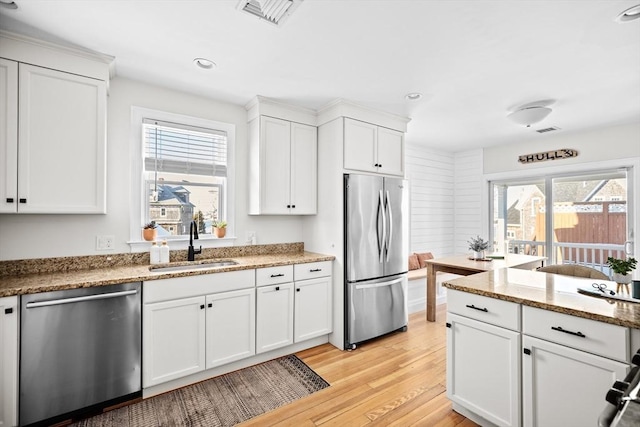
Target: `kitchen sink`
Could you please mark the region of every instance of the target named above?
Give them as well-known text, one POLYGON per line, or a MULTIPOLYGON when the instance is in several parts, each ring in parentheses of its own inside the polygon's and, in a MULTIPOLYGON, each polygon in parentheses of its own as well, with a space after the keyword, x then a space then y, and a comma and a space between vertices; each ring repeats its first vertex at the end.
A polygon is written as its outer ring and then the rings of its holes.
POLYGON ((239 264, 235 261, 231 260, 212 260, 208 261, 199 261, 196 263, 190 263, 186 264, 181 262, 173 265, 152 266, 148 267, 151 272, 169 272, 184 271, 195 270, 210 269, 234 265, 239 264))

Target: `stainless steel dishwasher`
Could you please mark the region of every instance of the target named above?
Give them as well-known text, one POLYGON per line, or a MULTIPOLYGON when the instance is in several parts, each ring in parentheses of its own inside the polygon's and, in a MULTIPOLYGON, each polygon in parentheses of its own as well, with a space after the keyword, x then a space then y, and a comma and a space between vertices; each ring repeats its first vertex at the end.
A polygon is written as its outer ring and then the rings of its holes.
POLYGON ((140 396, 141 392, 141 282, 25 295, 21 296, 20 389, 20 425, 38 424, 56 422, 83 411, 96 411, 102 407, 140 396))

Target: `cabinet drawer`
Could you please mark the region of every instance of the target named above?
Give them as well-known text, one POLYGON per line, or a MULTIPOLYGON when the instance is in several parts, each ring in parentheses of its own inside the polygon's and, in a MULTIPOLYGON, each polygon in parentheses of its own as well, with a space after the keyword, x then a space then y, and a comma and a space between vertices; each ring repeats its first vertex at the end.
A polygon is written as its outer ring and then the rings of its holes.
POLYGON ((517 331, 520 331, 520 304, 510 302, 465 292, 449 289, 447 292, 447 308, 448 312, 458 314, 463 316, 517 331))
POLYGON ((620 361, 628 362, 629 334, 628 328, 546 310, 525 306, 523 310, 523 333, 528 335, 620 361))
POLYGON ((322 277, 331 276, 332 268, 331 261, 322 261, 320 262, 306 263, 302 264, 298 264, 294 265, 294 278, 296 281, 310 279, 318 277, 322 277))
POLYGON ((260 268, 256 270, 256 286, 262 286, 283 283, 292 282, 294 277, 293 272, 293 265, 286 265, 282 266, 264 268, 260 268))

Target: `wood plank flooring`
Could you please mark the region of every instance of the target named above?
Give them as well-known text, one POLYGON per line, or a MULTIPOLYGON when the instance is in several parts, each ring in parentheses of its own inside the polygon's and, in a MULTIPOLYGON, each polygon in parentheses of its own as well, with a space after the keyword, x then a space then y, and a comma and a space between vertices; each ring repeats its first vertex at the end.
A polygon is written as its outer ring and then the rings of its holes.
POLYGON ((245 422, 240 426, 338 426, 343 427, 372 425, 387 426, 471 427, 477 425, 451 409, 451 404, 446 395, 446 330, 445 326, 446 306, 441 304, 437 309, 437 322, 426 322, 425 311, 410 315, 408 331, 404 333, 395 333, 362 345, 353 351, 341 351, 328 344, 303 351, 296 355, 332 385, 328 388, 245 422))

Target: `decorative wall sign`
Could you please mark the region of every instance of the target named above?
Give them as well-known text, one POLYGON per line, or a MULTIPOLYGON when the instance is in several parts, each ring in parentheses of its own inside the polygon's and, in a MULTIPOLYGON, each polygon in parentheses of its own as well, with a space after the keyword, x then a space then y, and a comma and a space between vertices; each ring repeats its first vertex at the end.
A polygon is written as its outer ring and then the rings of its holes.
POLYGON ((519 156, 518 162, 525 164, 544 161, 570 158, 578 156, 578 151, 573 149, 557 149, 559 150, 523 155, 519 156))

